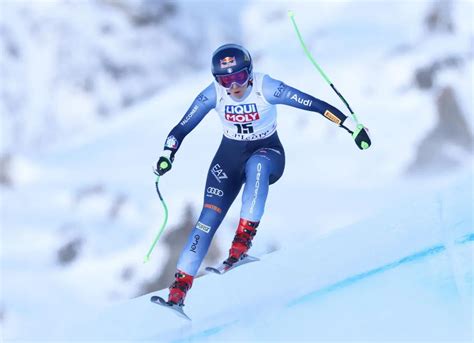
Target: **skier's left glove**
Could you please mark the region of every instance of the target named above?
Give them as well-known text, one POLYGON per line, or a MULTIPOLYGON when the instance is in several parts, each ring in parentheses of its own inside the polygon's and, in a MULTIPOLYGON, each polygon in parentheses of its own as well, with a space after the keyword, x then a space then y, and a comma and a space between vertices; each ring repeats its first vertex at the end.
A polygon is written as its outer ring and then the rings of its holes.
POLYGON ((172 152, 169 150, 164 150, 162 155, 159 159, 155 168, 154 171, 155 174, 160 176, 163 175, 170 170, 171 170, 173 160, 174 160, 172 152))
POLYGON ((368 129, 361 124, 358 124, 352 117, 348 116, 340 126, 348 131, 352 136, 355 141, 356 145, 362 150, 367 149, 371 146, 371 141, 368 129))

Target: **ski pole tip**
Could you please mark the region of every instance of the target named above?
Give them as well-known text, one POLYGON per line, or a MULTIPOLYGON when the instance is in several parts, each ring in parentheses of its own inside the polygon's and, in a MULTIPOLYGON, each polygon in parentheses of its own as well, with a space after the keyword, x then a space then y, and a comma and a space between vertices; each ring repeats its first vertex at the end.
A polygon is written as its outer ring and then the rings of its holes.
POLYGON ((145 263, 149 262, 149 256, 147 256, 149 255, 145 256, 143 263, 145 264, 145 263))
POLYGON ((288 10, 288 16, 291 18, 295 17, 294 16, 294 12, 292 10, 288 10))

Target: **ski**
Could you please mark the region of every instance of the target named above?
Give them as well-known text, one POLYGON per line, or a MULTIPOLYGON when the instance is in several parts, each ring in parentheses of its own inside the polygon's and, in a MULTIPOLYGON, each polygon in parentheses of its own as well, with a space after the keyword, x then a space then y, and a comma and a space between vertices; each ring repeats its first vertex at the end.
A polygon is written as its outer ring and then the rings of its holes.
POLYGON ((253 262, 259 261, 258 257, 254 257, 249 255, 244 255, 241 259, 233 264, 230 264, 226 263, 227 260, 221 263, 219 266, 215 267, 206 267, 205 269, 206 271, 215 273, 221 275, 241 265, 253 262))
POLYGON ((159 296, 151 296, 150 301, 158 305, 162 306, 171 310, 175 313, 182 318, 186 319, 191 321, 191 318, 186 315, 183 310, 182 306, 181 306, 171 303, 168 302, 159 296))

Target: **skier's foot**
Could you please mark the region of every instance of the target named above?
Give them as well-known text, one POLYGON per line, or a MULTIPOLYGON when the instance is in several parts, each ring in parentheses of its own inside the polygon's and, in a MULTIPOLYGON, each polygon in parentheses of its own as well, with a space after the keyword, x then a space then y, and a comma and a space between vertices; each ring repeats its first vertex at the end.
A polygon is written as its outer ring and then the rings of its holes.
POLYGON ((229 257, 224 263, 231 265, 240 260, 243 255, 246 254, 252 245, 251 241, 256 234, 259 222, 254 222, 246 220, 241 218, 231 247, 229 251, 229 257))
POLYGON ((175 280, 169 288, 169 293, 168 302, 174 304, 181 306, 184 306, 184 300, 186 296, 187 292, 191 287, 193 282, 194 277, 179 270, 175 274, 175 280))

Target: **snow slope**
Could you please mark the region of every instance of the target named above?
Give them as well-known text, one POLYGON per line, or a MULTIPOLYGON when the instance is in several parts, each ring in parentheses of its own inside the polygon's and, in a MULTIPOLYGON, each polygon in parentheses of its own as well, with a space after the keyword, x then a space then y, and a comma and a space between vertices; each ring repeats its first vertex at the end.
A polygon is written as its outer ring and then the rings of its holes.
MULTIPOLYGON (((252 280, 261 273, 269 297, 276 297, 289 289, 299 293, 287 302, 351 278, 457 239, 473 226, 466 207, 473 199, 463 192, 461 205, 448 197, 440 213, 436 190, 459 178, 457 173, 446 180, 434 176, 410 179, 404 177, 404 171, 415 155, 417 145, 436 123, 435 95, 441 86, 455 85, 467 121, 472 124, 472 58, 466 57, 461 66, 443 71, 432 90, 422 91, 412 84, 416 70, 448 55, 470 56, 472 31, 472 2, 456 1, 455 14, 457 31, 453 34, 426 34, 421 24, 431 2, 371 2, 360 6, 358 2, 283 2, 254 1, 242 5, 242 15, 235 17, 243 33, 242 42, 253 52, 256 68, 342 108, 341 102, 319 76, 305 56, 294 35, 285 10, 291 7, 313 54, 371 131, 375 143, 371 149, 360 152, 346 133, 318 115, 285 107, 279 108, 279 133, 287 153, 287 163, 284 177, 271 188, 264 219, 252 252, 265 258, 257 265, 248 267, 252 275, 236 273, 223 278, 222 294, 239 279, 252 280), (313 279, 300 278, 285 262, 295 255, 306 262, 300 268, 317 271, 321 260, 331 262, 313 279), (346 229, 360 233, 338 239, 335 230, 368 217, 385 210, 365 229, 380 235, 374 238, 359 227, 346 229), (460 219, 444 237, 436 220, 445 212, 460 219), (283 248, 275 254, 265 255, 272 247, 283 248), (283 284, 272 295, 273 284, 283 284), (282 273, 268 276, 279 267, 282 273), (356 258, 367 242, 360 260, 356 258), (316 255, 301 254, 310 250, 316 255), (428 194, 422 200, 417 194, 428 194), (465 227, 462 217, 470 223, 465 227)), ((58 143, 37 151, 32 149, 13 156, 12 169, 13 187, 1 187, 1 258, 0 329, 8 339, 22 338, 26 339, 81 336, 71 325, 110 303, 125 323, 121 326, 129 337, 156 337, 164 333, 152 330, 140 331, 142 319, 146 328, 154 328, 156 309, 150 307, 146 298, 126 301, 136 295, 142 283, 159 275, 169 253, 163 242, 158 243, 150 263, 143 265, 142 260, 163 218, 154 188, 151 166, 157 159, 166 136, 201 89, 211 82, 210 71, 206 68, 176 79, 156 96, 107 120, 89 120, 88 114, 75 107, 86 117, 62 116, 69 129, 86 124, 86 129, 62 136, 58 143), (58 249, 69 241, 82 241, 76 259, 64 266, 58 263, 58 249), (130 279, 123 280, 124 270, 132 270, 130 279)), ((198 209, 201 205, 206 172, 220 139, 220 123, 212 112, 187 138, 175 161, 172 172, 161 179, 161 188, 170 209, 169 229, 179 224, 184 206, 190 202, 198 209)), ((228 310, 201 312, 200 301, 210 298, 203 287, 208 284, 215 291, 213 277, 206 277, 196 284, 186 308, 198 324, 221 315, 229 315, 228 310)), ((215 243, 227 249, 239 216, 238 198, 215 238, 215 243)), ((113 331, 122 332, 118 326, 108 327, 109 310, 104 310, 101 326, 85 328, 83 336, 114 337, 113 331)), ((391 275, 409 278, 424 275, 410 263, 411 272, 398 269, 376 274, 383 279, 391 275)), ((428 253, 421 267, 444 265, 449 254, 440 251, 433 260, 428 253)), ((215 324, 205 324, 185 333, 184 338, 210 330, 217 330, 215 324)), ((472 155, 454 152, 466 169, 472 170, 472 155)), ((38 112, 32 112, 29 123, 35 127, 37 120, 49 124, 38 112)), ((33 99, 54 97, 46 86, 33 99)), ((350 286, 347 294, 357 300, 359 291, 350 286)), ((177 32, 189 29, 179 21, 175 23, 177 32)), ((382 285, 377 291, 369 284, 370 293, 384 294, 382 285)), ((463 180, 465 191, 472 189, 472 181, 463 180)), ((41 74, 46 70, 32 64, 32 69, 41 74)), ((32 62, 38 57, 32 52, 26 56, 32 62)), ((50 11, 48 17, 61 16, 60 12, 50 11)), ((469 262, 459 264, 460 268, 472 268, 469 262)), ((75 42, 77 36, 70 34, 67 41, 75 42)), ((200 6, 200 16, 210 9, 200 6)), ((74 107, 73 102, 65 101, 65 107, 74 107)), ((457 279, 448 277, 449 286, 457 279)), ((106 12, 96 16, 109 18, 106 12)), ((234 288, 237 299, 242 295, 234 288)), ((275 313, 283 318, 285 311, 275 313)), ((8 20, 15 25, 15 16, 8 20)))
POLYGON ((153 96, 184 75, 208 65, 208 54, 224 39, 235 39, 239 32, 237 23, 240 5, 229 4, 225 9, 218 5, 214 11, 213 20, 208 20, 207 6, 182 1, 116 0, 28 1, 2 0, 0 4, 0 73, 2 81, 0 85, 0 114, 1 126, 0 155, 4 153, 27 153, 60 144, 70 136, 122 113, 123 108, 129 107, 153 96), (190 59, 190 50, 194 50, 190 59))
MULTIPOLYGON (((149 295, 111 305, 96 312, 83 312, 81 320, 61 325, 61 330, 43 329, 37 332, 23 333, 18 338, 25 339, 96 340, 171 341, 175 342, 214 341, 310 340, 315 341, 335 340, 348 341, 472 341, 472 308, 474 236, 472 212, 472 173, 467 173, 450 185, 420 196, 409 195, 398 205, 369 219, 333 232, 323 238, 305 240, 296 245, 289 245, 276 252, 261 257, 262 261, 243 266, 222 276, 211 274, 198 279, 189 294, 185 309, 194 321, 188 322, 168 311, 149 302, 149 295)), ((165 290, 153 294, 167 295, 165 290)), ((62 318, 62 313, 56 313, 56 319, 62 318)))

